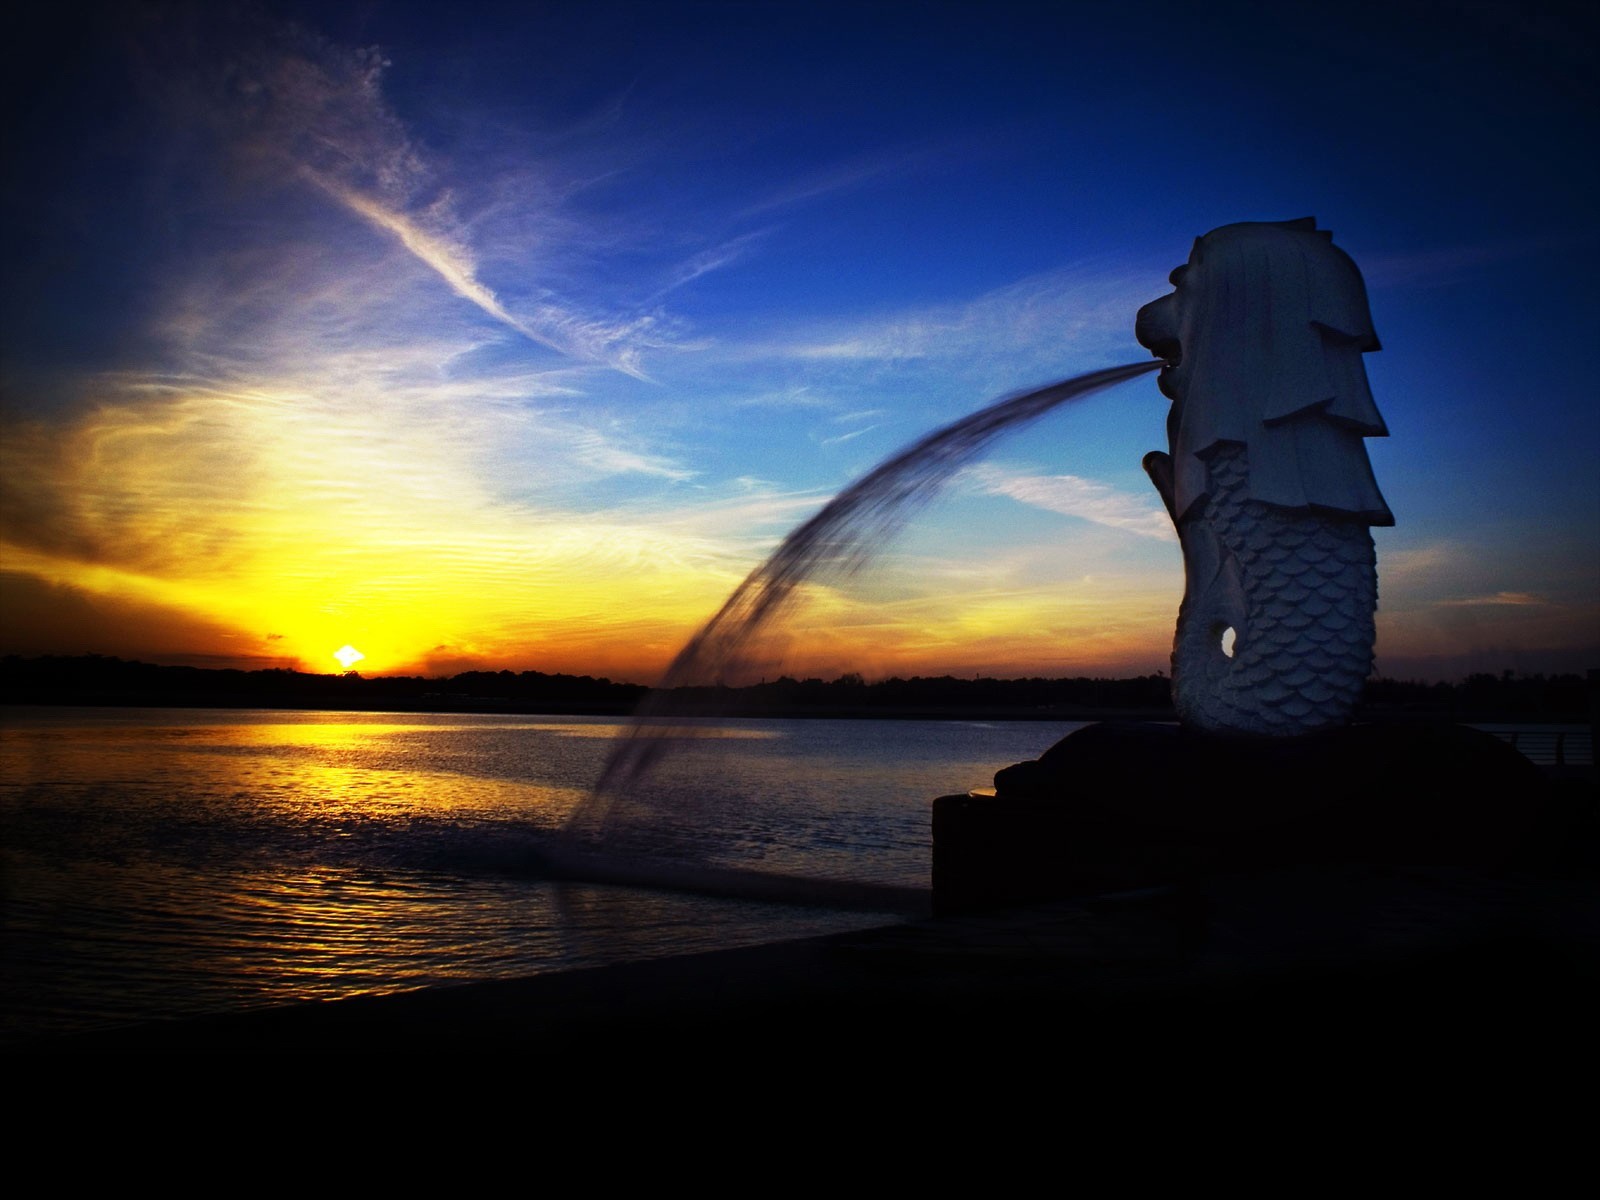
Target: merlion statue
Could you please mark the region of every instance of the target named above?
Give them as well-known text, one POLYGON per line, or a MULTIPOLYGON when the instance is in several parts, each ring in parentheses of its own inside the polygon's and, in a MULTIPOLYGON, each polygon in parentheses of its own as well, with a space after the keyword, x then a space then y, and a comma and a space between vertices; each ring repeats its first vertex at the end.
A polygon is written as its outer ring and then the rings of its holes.
POLYGON ((1158 386, 1173 401, 1167 423, 1170 453, 1152 452, 1143 461, 1179 532, 1187 577, 1172 654, 1173 695, 1179 718, 1186 726, 1216 733, 1288 737, 1347 724, 1372 665, 1376 598, 1375 550, 1368 527, 1394 522, 1374 479, 1363 439, 1388 434, 1369 390, 1362 354, 1379 349, 1361 276, 1353 261, 1307 218, 1290 222, 1228 224, 1196 240, 1189 261, 1171 274, 1176 291, 1143 307, 1136 317, 1136 338, 1165 362, 1158 386))

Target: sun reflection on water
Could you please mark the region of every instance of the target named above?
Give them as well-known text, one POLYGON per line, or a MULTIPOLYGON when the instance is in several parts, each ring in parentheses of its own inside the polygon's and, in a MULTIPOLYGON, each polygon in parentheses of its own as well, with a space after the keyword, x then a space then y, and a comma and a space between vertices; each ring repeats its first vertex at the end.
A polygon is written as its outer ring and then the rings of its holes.
MULTIPOLYGON (((661 954, 679 954, 879 922, 882 916, 561 881, 551 853, 572 810, 588 793, 623 722, 588 718, 194 710, 9 710, 0 741, 0 865, 8 890, 0 938, 0 1031, 74 1027, 532 973, 661 954)), ((982 782, 982 763, 1020 759, 1041 737, 985 730, 969 748, 955 724, 750 721, 684 723, 694 742, 653 783, 693 799, 690 807, 663 806, 649 827, 653 852, 682 850, 701 862, 915 887, 927 876, 927 800, 941 787, 982 782)))

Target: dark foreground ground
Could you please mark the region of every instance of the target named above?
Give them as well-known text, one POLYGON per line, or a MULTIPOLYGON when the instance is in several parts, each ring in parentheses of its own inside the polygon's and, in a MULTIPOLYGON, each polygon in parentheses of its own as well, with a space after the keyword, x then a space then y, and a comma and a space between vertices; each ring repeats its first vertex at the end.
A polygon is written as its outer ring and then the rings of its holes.
POLYGON ((318 1003, 51 1039, 23 1050, 48 1055, 317 1054, 536 1056, 549 1068, 592 1068, 600 1061, 747 1072, 785 1065, 811 1070, 911 1063, 967 1079, 1047 1070, 1058 1084, 1081 1088, 1094 1073, 1131 1071, 1184 1053, 1230 1063, 1411 1061, 1429 1054, 1468 1064, 1495 1059, 1575 1065, 1589 1051, 1600 994, 1600 889, 1590 871, 1487 874, 1453 869, 1327 865, 1211 878, 1202 882, 889 926, 857 933, 524 979, 318 1003))

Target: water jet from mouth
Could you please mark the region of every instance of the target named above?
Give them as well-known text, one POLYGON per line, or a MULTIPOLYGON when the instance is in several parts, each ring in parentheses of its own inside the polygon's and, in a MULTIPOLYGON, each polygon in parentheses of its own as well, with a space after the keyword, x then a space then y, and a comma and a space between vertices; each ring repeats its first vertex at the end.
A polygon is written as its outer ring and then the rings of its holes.
POLYGON ((808 582, 851 575, 864 567, 917 509, 928 503, 957 472, 977 460, 1001 436, 1029 424, 1061 405, 1163 367, 1159 360, 1105 368, 1002 399, 928 435, 890 457, 834 497, 819 512, 792 531, 773 554, 738 586, 719 610, 686 644, 609 755, 593 794, 569 818, 567 832, 587 839, 602 838, 618 798, 637 786, 700 713, 678 690, 739 676, 745 653, 755 639, 789 608, 797 589, 808 582))

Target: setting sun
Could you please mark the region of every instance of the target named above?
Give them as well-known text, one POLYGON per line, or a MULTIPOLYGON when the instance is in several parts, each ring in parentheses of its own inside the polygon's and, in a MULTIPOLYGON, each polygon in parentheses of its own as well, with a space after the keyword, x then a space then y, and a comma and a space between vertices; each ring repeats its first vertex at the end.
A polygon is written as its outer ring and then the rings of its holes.
POLYGON ((347 644, 332 654, 341 664, 346 671, 350 670, 354 664, 365 659, 365 654, 347 644))

